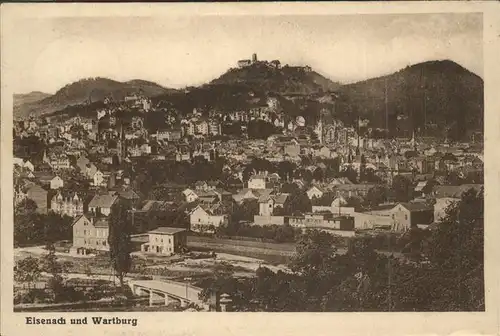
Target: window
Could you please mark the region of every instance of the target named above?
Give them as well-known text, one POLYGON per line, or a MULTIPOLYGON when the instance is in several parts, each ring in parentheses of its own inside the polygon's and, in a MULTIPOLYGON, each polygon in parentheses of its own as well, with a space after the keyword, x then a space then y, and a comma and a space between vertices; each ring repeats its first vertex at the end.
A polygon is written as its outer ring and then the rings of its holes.
POLYGON ((104 241, 102 242, 103 246, 106 246, 107 245, 106 240, 102 240, 104 241))
POLYGON ((88 234, 87 233, 86 229, 85 231, 84 229, 84 235, 88 234))
POLYGON ((163 239, 161 239, 161 243, 163 243, 163 239))
POLYGON ((405 220, 408 220, 408 216, 409 215, 405 214, 405 220))
POLYGON ((394 219, 395 215, 393 213, 392 215, 392 219, 394 219))
POLYGON ((171 243, 171 240, 170 237, 168 242, 171 243))

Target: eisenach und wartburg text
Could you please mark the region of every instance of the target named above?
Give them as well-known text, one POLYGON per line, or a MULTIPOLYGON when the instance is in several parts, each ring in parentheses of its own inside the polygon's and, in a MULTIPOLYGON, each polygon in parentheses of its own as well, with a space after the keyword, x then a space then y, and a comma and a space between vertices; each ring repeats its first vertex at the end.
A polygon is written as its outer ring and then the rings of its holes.
MULTIPOLYGON (((69 324, 89 324, 89 321, 96 325, 128 325, 137 326, 137 319, 129 318, 121 318, 115 317, 111 318, 95 317, 90 318, 92 319, 87 319, 87 316, 82 318, 74 318, 70 319, 69 324)), ((26 324, 33 325, 42 325, 40 324, 49 325, 55 325, 59 324, 62 325, 67 324, 67 320, 63 317, 57 318, 44 318, 30 317, 26 317, 26 324)))

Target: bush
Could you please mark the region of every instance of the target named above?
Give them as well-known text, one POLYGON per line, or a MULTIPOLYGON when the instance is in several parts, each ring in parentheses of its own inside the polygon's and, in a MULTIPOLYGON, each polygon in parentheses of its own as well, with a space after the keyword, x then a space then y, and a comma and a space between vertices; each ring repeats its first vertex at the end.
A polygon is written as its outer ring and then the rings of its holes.
POLYGON ((15 295, 14 298, 14 304, 40 303, 44 302, 44 303, 53 301, 51 299, 51 298, 50 294, 45 290, 41 289, 32 289, 27 292, 20 293, 15 295))

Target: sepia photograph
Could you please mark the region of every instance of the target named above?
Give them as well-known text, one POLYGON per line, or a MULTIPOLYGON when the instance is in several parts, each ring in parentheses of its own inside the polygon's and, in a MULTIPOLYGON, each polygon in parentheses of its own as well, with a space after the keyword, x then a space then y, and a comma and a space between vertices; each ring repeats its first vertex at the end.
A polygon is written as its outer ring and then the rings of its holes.
POLYGON ((22 18, 15 22, 21 31, 9 52, 17 57, 12 68, 12 161, 13 207, 13 226, 12 302, 14 313, 28 313, 25 324, 64 324, 72 317, 45 318, 42 312, 94 312, 93 316, 71 319, 71 323, 136 326, 137 318, 95 315, 103 312, 485 312, 484 229, 484 107, 483 14, 473 12, 298 15, 182 15, 165 17, 128 16, 69 16, 22 18))

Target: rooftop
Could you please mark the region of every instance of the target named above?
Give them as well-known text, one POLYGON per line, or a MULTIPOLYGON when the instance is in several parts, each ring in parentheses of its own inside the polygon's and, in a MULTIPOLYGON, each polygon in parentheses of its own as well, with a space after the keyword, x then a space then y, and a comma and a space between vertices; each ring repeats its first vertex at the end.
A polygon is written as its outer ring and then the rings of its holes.
POLYGON ((186 231, 186 229, 180 228, 164 227, 160 227, 156 229, 148 232, 148 233, 155 234, 160 234, 171 235, 182 232, 186 231))

